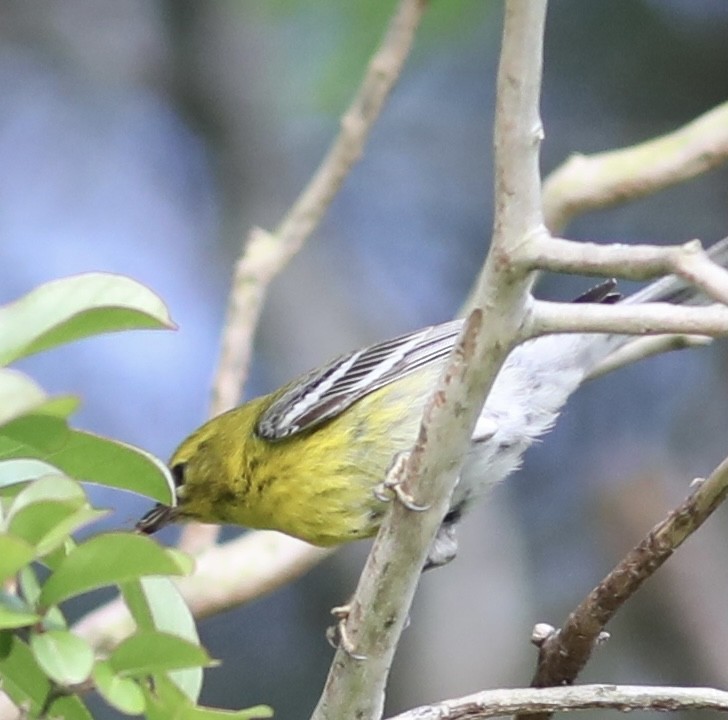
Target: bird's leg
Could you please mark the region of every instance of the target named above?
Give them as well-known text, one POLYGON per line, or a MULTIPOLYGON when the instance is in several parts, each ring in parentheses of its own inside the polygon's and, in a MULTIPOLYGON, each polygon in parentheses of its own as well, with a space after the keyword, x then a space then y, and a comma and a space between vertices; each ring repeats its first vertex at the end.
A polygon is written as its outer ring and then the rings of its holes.
POLYGON ((384 502, 388 502, 395 498, 405 507, 410 510, 416 512, 421 512, 429 509, 430 505, 422 505, 417 503, 414 499, 403 487, 406 465, 410 452, 404 451, 396 454, 386 474, 385 480, 374 488, 374 493, 377 498, 384 502))

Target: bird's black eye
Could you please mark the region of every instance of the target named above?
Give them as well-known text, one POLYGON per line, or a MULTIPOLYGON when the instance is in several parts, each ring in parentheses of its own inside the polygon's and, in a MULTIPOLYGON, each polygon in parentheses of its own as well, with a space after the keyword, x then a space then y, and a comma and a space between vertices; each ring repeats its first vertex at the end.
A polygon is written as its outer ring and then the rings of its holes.
POLYGON ((184 477, 185 463, 178 463, 171 467, 171 472, 174 482, 175 488, 179 489, 184 483, 184 477))

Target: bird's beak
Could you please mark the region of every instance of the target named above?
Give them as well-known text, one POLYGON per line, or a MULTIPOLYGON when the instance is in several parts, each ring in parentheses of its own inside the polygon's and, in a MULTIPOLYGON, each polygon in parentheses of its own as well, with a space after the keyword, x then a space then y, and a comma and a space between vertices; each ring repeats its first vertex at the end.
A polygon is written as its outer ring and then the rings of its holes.
POLYGON ((137 522, 135 526, 136 531, 145 534, 153 534, 169 523, 174 521, 177 515, 177 508, 164 505, 158 503, 137 522))

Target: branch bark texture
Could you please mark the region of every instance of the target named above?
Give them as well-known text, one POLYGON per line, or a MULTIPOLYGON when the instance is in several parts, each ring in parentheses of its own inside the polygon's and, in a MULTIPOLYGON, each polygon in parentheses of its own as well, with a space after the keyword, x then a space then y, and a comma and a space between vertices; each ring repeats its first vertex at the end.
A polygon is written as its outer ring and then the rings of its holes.
POLYGON ((545 0, 508 0, 506 8, 498 86, 495 139, 496 157, 496 212, 491 250, 475 299, 475 306, 425 412, 419 438, 404 468, 404 488, 429 510, 416 514, 396 502, 379 532, 353 600, 345 629, 356 655, 340 646, 336 653, 324 690, 313 716, 314 720, 375 720, 382 716, 385 688, 391 663, 429 547, 442 520, 477 419, 488 392, 506 356, 517 341, 527 311, 532 271, 514 267, 507 261, 518 244, 542 225, 538 159, 541 135, 539 99, 545 0))

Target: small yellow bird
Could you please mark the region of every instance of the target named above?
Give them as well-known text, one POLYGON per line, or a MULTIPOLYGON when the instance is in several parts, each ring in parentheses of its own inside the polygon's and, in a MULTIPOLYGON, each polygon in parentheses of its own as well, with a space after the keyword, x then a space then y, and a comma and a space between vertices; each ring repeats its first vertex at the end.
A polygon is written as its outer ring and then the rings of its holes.
MULTIPOLYGON (((207 422, 181 443, 169 462, 176 487, 177 504, 173 507, 158 505, 138 522, 137 530, 151 534, 170 521, 192 520, 277 530, 320 546, 331 546, 375 535, 387 506, 376 491, 396 455, 413 447, 426 401, 462 327, 462 319, 427 328, 341 356, 272 393, 250 401, 207 422)), ((631 338, 619 335, 574 334, 539 337, 515 348, 504 363, 481 414, 445 521, 429 555, 428 566, 443 564, 455 555, 454 527, 466 508, 484 491, 516 469, 526 448, 553 425, 564 403, 594 366, 631 338)), ((707 301, 683 281, 670 276, 652 284, 622 302, 703 303, 707 301)), ((615 283, 609 280, 577 298, 577 302, 616 302, 615 283)), ((728 264, 728 238, 710 249, 712 259, 722 265, 728 264)))

